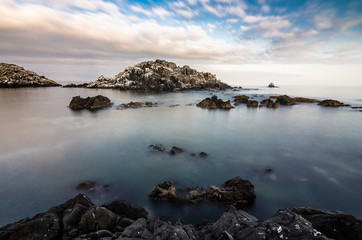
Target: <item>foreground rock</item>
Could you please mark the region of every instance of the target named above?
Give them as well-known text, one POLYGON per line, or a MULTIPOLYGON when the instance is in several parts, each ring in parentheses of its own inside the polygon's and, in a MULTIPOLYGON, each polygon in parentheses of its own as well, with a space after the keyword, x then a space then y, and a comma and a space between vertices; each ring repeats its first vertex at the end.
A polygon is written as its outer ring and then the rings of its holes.
POLYGON ((160 217, 152 221, 147 221, 148 214, 146 210, 125 201, 115 201, 107 205, 100 207, 95 206, 86 196, 80 194, 65 203, 50 209, 46 212, 38 214, 32 218, 27 218, 0 228, 0 240, 41 239, 49 240, 72 239, 80 240, 91 239, 114 240, 135 240, 148 239, 167 240, 171 239, 196 240, 240 240, 244 239, 253 240, 274 240, 278 239, 301 240, 325 240, 329 239, 346 240, 360 240, 362 235, 361 220, 341 213, 325 212, 309 208, 280 209, 272 218, 262 221, 247 213, 232 207, 217 220, 195 225, 186 224, 179 220, 174 222, 165 217, 160 217))
POLYGON ((234 101, 235 105, 237 105, 241 103, 247 103, 249 98, 251 97, 244 95, 236 95, 238 96, 234 96, 234 101))
POLYGON ((270 97, 269 99, 265 99, 261 101, 261 104, 266 106, 268 108, 277 108, 279 107, 279 103, 278 102, 274 102, 270 97))
POLYGON ((231 87, 217 79, 215 75, 208 73, 200 72, 187 66, 179 67, 175 63, 162 60, 157 60, 155 61, 150 61, 138 63, 134 66, 128 67, 122 72, 111 78, 105 78, 104 76, 100 76, 98 80, 88 85, 89 88, 115 88, 123 90, 154 91, 174 91, 187 90, 216 89, 227 89, 231 87))
POLYGON ((281 105, 294 105, 296 104, 294 100, 290 97, 286 95, 281 95, 283 96, 278 96, 276 102, 280 104, 281 105))
POLYGON ((226 101, 224 101, 220 99, 215 95, 210 98, 207 98, 203 100, 195 106, 197 106, 202 108, 215 109, 229 109, 233 108, 233 107, 230 102, 230 100, 226 101))
POLYGON ((206 200, 210 201, 214 201, 222 203, 226 205, 231 205, 240 208, 253 203, 256 197, 253 184, 252 184, 247 180, 245 180, 239 177, 236 177, 225 182, 222 187, 210 186, 206 189, 198 187, 192 187, 187 190, 189 191, 185 199, 183 196, 177 196, 176 193, 177 192, 175 187, 170 180, 158 185, 154 188, 149 196, 153 200, 169 200, 173 202, 177 201, 179 203, 191 203, 195 204, 206 200))
POLYGON ((57 86, 61 86, 61 85, 52 80, 49 79, 43 76, 40 76, 34 72, 26 70, 22 67, 18 66, 14 64, 0 63, 0 88, 8 88, 31 87, 44 87, 57 86))
POLYGON ((78 110, 85 109, 94 110, 108 107, 112 104, 111 103, 110 99, 104 96, 100 95, 93 97, 82 98, 79 96, 73 97, 68 107, 74 110, 78 110))
POLYGON ((322 106, 333 107, 337 107, 350 106, 348 105, 343 103, 336 100, 329 99, 321 101, 318 105, 322 106))

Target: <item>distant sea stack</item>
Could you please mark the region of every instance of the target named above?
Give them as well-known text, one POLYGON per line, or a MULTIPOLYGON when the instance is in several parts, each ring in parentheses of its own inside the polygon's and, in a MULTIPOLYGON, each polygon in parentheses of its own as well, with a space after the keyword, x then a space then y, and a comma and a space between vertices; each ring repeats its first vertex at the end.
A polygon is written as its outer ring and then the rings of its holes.
POLYGON ((112 78, 105 78, 103 75, 99 77, 97 81, 91 83, 86 87, 91 88, 115 88, 123 90, 152 91, 167 91, 190 90, 217 89, 227 89, 231 87, 217 79, 215 75, 207 72, 206 73, 195 70, 186 65, 182 67, 178 66, 174 63, 163 60, 157 60, 155 61, 148 61, 139 63, 134 66, 127 67, 123 72, 121 72, 112 78))
POLYGON ((57 86, 61 86, 61 85, 52 80, 49 79, 43 76, 40 76, 34 72, 26 70, 22 67, 18 66, 14 64, 0 63, 0 88, 8 88, 31 87, 44 87, 57 86))

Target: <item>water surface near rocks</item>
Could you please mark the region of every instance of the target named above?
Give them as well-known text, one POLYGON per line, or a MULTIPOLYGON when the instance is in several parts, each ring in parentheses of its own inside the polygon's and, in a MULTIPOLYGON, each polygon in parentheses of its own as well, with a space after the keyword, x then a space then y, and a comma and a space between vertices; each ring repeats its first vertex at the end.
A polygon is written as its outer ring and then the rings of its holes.
MULTIPOLYGON (((199 109, 195 104, 209 96, 211 92, 199 92, 148 94, 125 92, 114 90, 44 88, 0 89, 0 181, 3 185, 0 189, 0 226, 33 215, 63 202, 79 192, 74 187, 83 180, 95 180, 99 184, 110 184, 110 190, 100 188, 91 193, 85 192, 98 205, 117 199, 125 199, 146 208, 152 216, 165 215, 183 219, 187 222, 199 222, 203 219, 217 219, 225 209, 222 205, 214 204, 191 205, 180 207, 164 203, 153 203, 147 196, 155 185, 167 180, 173 180, 177 187, 218 185, 237 175, 250 180, 255 186, 257 196, 255 204, 246 210, 260 219, 271 217, 278 208, 301 206, 338 210, 362 218, 362 194, 360 186, 362 179, 362 113, 350 108, 325 108, 312 104, 303 103, 291 107, 283 106, 277 109, 259 108, 255 109, 240 105, 228 111, 199 109), (66 107, 73 96, 94 96, 99 94, 109 97, 114 104, 111 108, 94 112, 86 111, 73 111, 66 107), (150 101, 158 103, 158 107, 135 109, 117 110, 118 105, 132 101, 150 101), (147 147, 151 144, 163 144, 168 151, 174 145, 183 148, 187 152, 174 156, 152 151, 147 147), (203 152, 209 153, 207 158, 191 157, 191 153, 203 152), (264 169, 270 167, 274 170, 265 174, 264 169)), ((214 93, 224 100, 231 99, 233 95, 245 94, 261 100, 271 95, 286 94, 295 97, 333 98, 357 106, 362 106, 361 88, 324 88, 288 87, 282 88, 218 92, 214 93)))

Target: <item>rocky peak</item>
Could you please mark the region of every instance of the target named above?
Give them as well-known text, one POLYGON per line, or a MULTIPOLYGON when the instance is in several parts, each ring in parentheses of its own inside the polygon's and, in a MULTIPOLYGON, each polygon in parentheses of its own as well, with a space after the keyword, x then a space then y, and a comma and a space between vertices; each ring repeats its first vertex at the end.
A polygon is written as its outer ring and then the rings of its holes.
POLYGON ((192 90, 212 88, 225 89, 231 87, 217 79, 215 75, 207 72, 206 73, 195 70, 186 65, 181 67, 176 65, 175 63, 157 59, 158 60, 141 62, 133 66, 129 66, 123 71, 111 78, 105 78, 103 75, 98 78, 98 80, 88 85, 89 88, 117 88, 123 90, 156 91, 192 90))

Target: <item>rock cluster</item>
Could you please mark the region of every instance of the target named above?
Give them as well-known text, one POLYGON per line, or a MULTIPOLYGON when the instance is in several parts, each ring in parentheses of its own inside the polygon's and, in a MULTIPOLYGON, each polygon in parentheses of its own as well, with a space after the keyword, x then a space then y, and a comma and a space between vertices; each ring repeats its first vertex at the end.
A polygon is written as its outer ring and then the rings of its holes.
POLYGON ((314 99, 307 98, 301 97, 296 97, 292 98, 293 100, 293 101, 297 102, 312 103, 318 102, 314 99))
POLYGON ((253 184, 252 184, 247 180, 245 180, 239 177, 236 177, 225 182, 222 187, 210 186, 206 189, 198 187, 194 187, 188 188, 188 193, 186 198, 176 195, 176 189, 170 180, 156 186, 152 191, 149 196, 153 200, 168 200, 172 202, 183 203, 191 203, 195 204, 207 200, 212 201, 216 201, 222 203, 226 205, 231 205, 239 208, 253 203, 256 197, 253 184))
POLYGON ((90 83, 85 83, 79 84, 69 83, 71 84, 64 85, 63 88, 84 88, 88 86, 89 84, 90 83))
POLYGON ((234 104, 237 105, 241 103, 247 103, 249 98, 251 97, 244 95, 236 95, 238 96, 234 96, 234 104))
POLYGON ((43 76, 40 76, 34 72, 26 70, 22 67, 18 66, 14 64, 0 63, 0 88, 8 88, 31 87, 44 87, 57 86, 61 86, 61 85, 52 80, 49 79, 43 76))
POLYGON ((200 72, 187 66, 179 67, 175 63, 162 60, 157 60, 155 61, 148 61, 139 63, 134 66, 127 67, 124 71, 111 78, 105 78, 104 76, 100 76, 97 81, 91 83, 86 87, 93 88, 115 88, 123 90, 154 91, 168 91, 191 90, 196 90, 212 88, 223 89, 227 89, 231 87, 217 79, 215 75, 208 73, 200 72))
POLYGON ((296 104, 294 100, 290 97, 286 95, 281 95, 283 96, 278 96, 276 102, 280 104, 281 105, 294 105, 296 104))
POLYGON ((282 239, 305 240, 325 240, 330 239, 345 240, 349 239, 360 240, 362 235, 362 221, 352 216, 334 212, 326 212, 308 208, 280 209, 272 218, 262 221, 247 213, 232 207, 217 220, 195 225, 182 223, 181 219, 175 222, 166 217, 160 217, 152 221, 147 221, 148 213, 145 209, 136 206, 124 201, 115 201, 107 205, 100 207, 95 206, 86 196, 80 194, 65 203, 50 209, 46 212, 38 214, 32 218, 27 218, 0 228, 0 240, 18 240, 33 239, 56 240, 91 240, 95 239, 106 240, 170 240, 174 239, 191 240, 209 240, 213 239, 228 240, 271 240, 282 239))
POLYGON ((93 97, 82 98, 79 96, 77 96, 73 97, 68 107, 72 109, 73 110, 78 110, 85 109, 94 110, 108 107, 112 104, 111 103, 110 99, 104 96, 100 95, 93 97))
POLYGON ((230 102, 230 100, 226 101, 224 101, 220 99, 215 95, 210 98, 207 98, 203 100, 195 106, 197 106, 203 108, 214 109, 218 109, 216 108, 223 109, 229 109, 233 108, 233 107, 230 102))
POLYGON ((268 108, 277 108, 279 107, 279 103, 278 102, 274 102, 270 97, 269 99, 265 99, 261 101, 261 104, 266 106, 268 108))
POLYGON ((121 109, 136 108, 149 107, 156 106, 159 104, 155 103, 154 103, 147 101, 145 103, 139 102, 134 102, 130 101, 132 102, 121 104, 120 107, 121 109))
POLYGON ((343 103, 336 100, 328 99, 326 100, 321 101, 318 105, 322 106, 333 107, 350 106, 348 105, 343 103))

